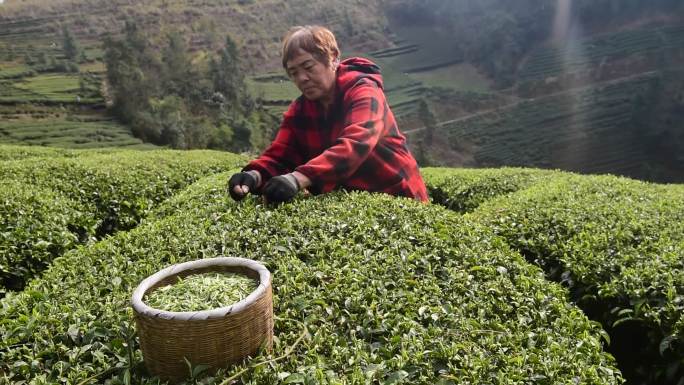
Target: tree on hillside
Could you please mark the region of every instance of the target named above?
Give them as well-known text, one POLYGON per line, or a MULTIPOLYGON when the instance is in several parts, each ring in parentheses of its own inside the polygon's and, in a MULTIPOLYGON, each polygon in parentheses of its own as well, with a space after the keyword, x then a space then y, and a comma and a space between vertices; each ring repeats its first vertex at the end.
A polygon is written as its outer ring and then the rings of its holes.
POLYGON ((225 45, 215 57, 210 56, 208 63, 192 57, 186 37, 179 32, 172 32, 167 37, 167 42, 159 52, 155 52, 136 23, 128 21, 125 26, 122 39, 108 38, 105 42, 105 63, 107 67, 107 77, 113 101, 113 113, 124 122, 131 125, 133 133, 145 141, 177 148, 216 148, 240 151, 252 149, 252 137, 255 127, 262 128, 261 121, 272 121, 265 112, 255 111, 255 105, 247 93, 236 44, 228 37, 225 45))
POLYGON ((15 50, 13 45, 10 45, 8 49, 7 48, 6 59, 8 61, 14 61, 16 57, 16 55, 15 50))
POLYGON ((126 21, 123 39, 105 38, 104 44, 105 52, 104 59, 107 70, 107 79, 113 102, 113 113, 125 123, 133 125, 133 134, 148 142, 159 143, 161 133, 146 122, 151 119, 149 115, 141 112, 151 110, 149 101, 159 87, 157 79, 161 68, 158 60, 133 21, 126 21))
POLYGON ((421 167, 426 167, 433 164, 432 158, 430 152, 434 138, 434 134, 437 124, 437 120, 433 112, 425 99, 421 99, 418 105, 417 117, 423 125, 423 130, 417 139, 415 147, 416 148, 415 153, 416 160, 421 167))
MULTIPOLYGON (((235 42, 230 36, 226 36, 225 45, 218 53, 216 57, 211 57, 209 63, 209 75, 211 79, 214 92, 214 99, 219 101, 218 120, 221 127, 231 126, 231 130, 226 132, 232 134, 233 147, 242 150, 249 149, 260 149, 266 146, 272 138, 270 134, 273 129, 268 125, 275 125, 274 119, 264 112, 259 113, 255 112, 256 104, 246 89, 237 46, 235 42)), ((217 130, 217 134, 223 132, 217 130)))
POLYGON ((24 63, 28 65, 32 65, 35 64, 35 60, 31 54, 29 53, 31 52, 26 52, 24 55, 23 59, 24 63))
POLYGON ((77 42, 71 32, 66 25, 62 28, 63 42, 62 46, 65 57, 69 60, 74 60, 78 57, 80 52, 80 48, 77 42))
POLYGON ((631 132, 634 142, 639 143, 646 154, 653 154, 648 164, 644 164, 643 174, 636 176, 644 179, 669 183, 680 180, 681 171, 684 166, 684 122, 684 79, 681 71, 665 71, 658 76, 650 80, 646 86, 632 95, 631 124, 631 132))
POLYGON ((45 51, 41 51, 38 55, 37 63, 43 66, 47 65, 48 63, 48 56, 46 52, 45 51))
POLYGON ((218 58, 212 58, 210 62, 210 74, 213 84, 214 90, 222 94, 226 102, 235 109, 239 106, 239 96, 244 95, 244 76, 240 68, 239 54, 235 43, 230 36, 226 36, 225 45, 218 53, 218 58))
POLYGON ((162 73, 164 77, 162 83, 167 92, 178 95, 187 95, 193 87, 196 87, 199 80, 198 74, 191 62, 188 45, 182 34, 176 31, 169 34, 167 46, 162 50, 162 73))

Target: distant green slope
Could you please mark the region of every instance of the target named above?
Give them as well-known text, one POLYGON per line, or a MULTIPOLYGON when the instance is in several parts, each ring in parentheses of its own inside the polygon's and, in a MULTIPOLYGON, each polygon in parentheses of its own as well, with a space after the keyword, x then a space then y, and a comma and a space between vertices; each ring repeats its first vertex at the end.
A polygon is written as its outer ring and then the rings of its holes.
MULTIPOLYGON (((684 170, 684 129, 676 123, 682 120, 679 90, 636 97, 644 88, 640 79, 684 66, 684 15, 678 2, 638 0, 622 8, 611 8, 609 1, 576 1, 578 23, 565 40, 552 44, 555 4, 539 1, 514 3, 496 0, 478 2, 430 0, 373 0, 359 3, 294 0, 289 2, 228 0, 223 2, 154 0, 135 5, 126 0, 57 0, 52 2, 8 0, 0 9, 0 142, 82 147, 135 145, 136 139, 126 137, 124 128, 109 121, 101 112, 107 96, 100 85, 103 75, 101 39, 109 33, 118 34, 127 16, 146 26, 148 40, 160 47, 165 32, 177 29, 187 38, 196 55, 197 66, 205 64, 206 53, 217 50, 229 33, 238 43, 243 64, 250 73, 246 83, 252 95, 271 112, 281 113, 299 93, 282 74, 279 57, 281 37, 290 26, 300 24, 325 24, 336 33, 344 56, 362 55, 379 62, 384 72, 388 100, 403 130, 423 127, 424 123, 417 115, 417 105, 426 99, 443 121, 461 120, 443 124, 445 134, 434 154, 455 153, 444 162, 463 162, 473 166, 519 166, 552 167, 595 173, 611 172, 655 181, 681 181, 684 170), (47 71, 45 62, 63 60, 61 26, 68 26, 85 51, 85 59, 78 66, 78 73, 47 71), (80 126, 58 111, 63 107, 70 109, 94 108, 100 117, 80 126), (31 121, 36 115, 9 111, 27 105, 48 108, 55 125, 31 121), (462 117, 506 104, 510 105, 495 112, 462 117)), ((410 146, 420 141, 420 133, 411 135, 410 146)))
MULTIPOLYGON (((199 66, 206 66, 207 53, 218 51, 229 34, 237 43, 244 70, 258 74, 279 70, 280 38, 292 26, 298 24, 323 24, 334 30, 345 50, 357 48, 371 49, 387 45, 387 40, 382 33, 385 23, 378 0, 353 5, 344 3, 334 4, 323 1, 229 1, 221 2, 156 0, 135 5, 125 0, 100 0, 92 1, 58 0, 47 3, 42 1, 8 1, 0 6, 0 119, 0 143, 33 144, 63 147, 140 146, 141 141, 126 133, 126 128, 113 122, 104 114, 105 98, 103 55, 103 41, 106 36, 120 34, 125 20, 132 19, 145 29, 144 35, 155 47, 165 40, 168 32, 179 31, 188 42, 199 66), (63 47, 63 26, 70 30, 83 52, 75 61, 66 62, 63 47), (52 108, 49 119, 36 120, 35 114, 18 112, 25 106, 40 106, 52 108), (69 110, 67 115, 79 115, 88 109, 88 122, 81 123, 64 114, 63 109, 69 110)), ((251 94, 261 99, 269 109, 279 113, 292 98, 291 90, 280 91, 281 86, 249 81, 251 94)))
MULTIPOLYGON (((278 69, 280 37, 293 25, 322 24, 332 29, 344 44, 343 49, 381 47, 388 42, 382 32, 386 24, 380 2, 373 0, 357 4, 345 3, 332 3, 321 0, 296 0, 285 2, 272 0, 207 2, 199 0, 181 1, 154 0, 139 4, 132 4, 126 0, 97 0, 93 1, 57 0, 48 3, 36 0, 21 1, 9 0, 0 9, 0 47, 7 48, 13 46, 17 56, 22 57, 27 51, 36 54, 41 51, 56 52, 53 43, 61 48, 61 25, 67 25, 85 48, 94 49, 100 48, 101 37, 108 33, 119 33, 124 20, 129 16, 148 28, 148 37, 157 43, 165 37, 158 31, 181 30, 191 41, 196 49, 216 49, 224 40, 224 35, 229 34, 239 43, 242 60, 250 70, 256 73, 278 69)), ((97 59, 97 51, 87 53, 97 59)))
POLYGON ((665 26, 656 25, 586 38, 576 42, 569 42, 564 46, 557 47, 551 43, 535 49, 519 73, 519 77, 523 80, 573 73, 603 66, 608 62, 629 57, 636 57, 644 55, 655 55, 678 49, 684 49, 684 23, 678 23, 665 26))
POLYGON ((151 144, 144 144, 140 139, 133 137, 129 129, 122 125, 112 121, 83 122, 58 119, 52 120, 44 119, 42 120, 28 120, 6 121, 0 123, 0 143, 47 146, 69 148, 121 147, 143 149, 159 148, 151 144))
MULTIPOLYGON (((614 173, 646 179, 658 178, 657 167, 664 167, 658 157, 663 154, 652 153, 652 148, 647 147, 647 138, 657 136, 659 132, 639 130, 636 124, 640 106, 638 96, 649 94, 651 88, 668 81, 658 73, 647 73, 635 77, 567 91, 536 99, 525 100, 511 106, 444 125, 449 141, 453 145, 468 143, 472 146, 476 164, 480 166, 532 166, 595 173, 614 173)), ((681 72, 674 76, 683 76, 681 72)))

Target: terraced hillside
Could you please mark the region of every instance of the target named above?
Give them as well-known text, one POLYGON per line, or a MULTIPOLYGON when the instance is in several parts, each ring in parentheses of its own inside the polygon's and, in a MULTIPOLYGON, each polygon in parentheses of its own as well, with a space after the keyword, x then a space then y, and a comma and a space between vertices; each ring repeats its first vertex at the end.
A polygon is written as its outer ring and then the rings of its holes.
POLYGON ((83 41, 85 59, 79 64, 73 63, 74 68, 66 68, 59 30, 54 23, 58 18, 36 18, 6 22, 0 38, 0 44, 3 48, 4 57, 0 56, 0 143, 13 144, 24 144, 73 148, 112 147, 152 148, 156 146, 143 144, 141 140, 133 136, 128 128, 114 121, 104 113, 105 101, 101 92, 103 67, 97 63, 101 56, 99 41, 83 41))
MULTIPOLYGON (((462 104, 461 99, 474 99, 489 98, 490 82, 473 67, 463 62, 463 57, 453 50, 444 48, 443 39, 448 38, 437 28, 407 25, 395 22, 388 16, 387 25, 383 32, 383 49, 361 50, 357 46, 348 44, 343 34, 339 39, 343 57, 362 56, 372 60, 381 67, 388 99, 395 114, 407 129, 415 127, 414 119, 421 101, 429 99, 431 104, 462 104), (446 99, 443 94, 436 94, 434 89, 445 89, 458 95, 446 99), (467 95, 474 93, 479 95, 467 95)), ((280 70, 254 76, 250 81, 253 93, 276 111, 281 112, 290 101, 299 94, 280 70)), ((480 104, 485 105, 501 102, 492 100, 480 104)), ((370 33, 367 40, 375 39, 375 34, 370 33)))
POLYGON ((654 56, 675 50, 682 50, 684 46, 684 22, 665 26, 650 26, 587 38, 577 42, 569 42, 563 46, 556 44, 548 44, 535 49, 518 73, 521 81, 533 79, 545 79, 550 76, 565 75, 586 71, 600 71, 604 67, 609 66, 611 62, 630 57, 654 56))
MULTIPOLYGON (((362 7, 334 6, 325 2, 283 2, 270 1, 248 2, 241 1, 213 2, 158 1, 135 4, 123 0, 90 2, 66 0, 50 2, 9 0, 0 7, 0 106, 10 121, 2 122, 0 142, 51 145, 74 147, 126 146, 141 144, 139 140, 126 133, 127 128, 112 122, 103 109, 107 101, 107 88, 104 84, 103 43, 105 36, 119 34, 125 21, 134 20, 145 29, 144 35, 156 48, 164 42, 169 31, 179 31, 188 41, 195 65, 206 66, 207 56, 222 47, 227 33, 238 43, 241 62, 247 70, 261 73, 279 69, 280 38, 290 26, 298 24, 323 23, 335 30, 347 47, 364 49, 381 47, 386 41, 381 34, 370 35, 383 28, 382 19, 371 15, 376 13, 376 2, 366 2, 362 7), (18 112, 28 106, 55 106, 47 120, 18 112), (67 29, 80 48, 78 57, 67 60, 64 46, 67 29), (76 124, 84 113, 88 115, 86 124, 76 124)), ((256 83, 257 87, 251 87, 254 97, 261 97, 277 111, 283 103, 279 97, 277 103, 262 97, 264 84, 256 83)))
MULTIPOLYGON (((489 166, 512 165, 516 166, 533 165, 537 167, 554 168, 592 173, 615 173, 648 179, 646 167, 655 162, 655 157, 645 145, 644 133, 634 126, 638 95, 646 93, 653 84, 661 81, 658 73, 645 73, 639 75, 519 102, 497 110, 442 124, 450 144, 471 147, 476 165, 489 166)), ((647 135, 658 135, 656 131, 647 135)))
MULTIPOLYGON (((149 38, 158 42, 165 38, 157 31, 177 28, 189 36, 194 49, 216 49, 223 42, 225 34, 231 34, 241 47, 241 57, 248 68, 257 73, 265 70, 276 70, 279 66, 279 39, 291 25, 319 23, 327 25, 337 33, 345 44, 345 48, 368 50, 388 44, 386 38, 380 33, 385 25, 379 3, 372 1, 353 6, 328 3, 324 1, 290 1, 285 3, 278 1, 242 1, 232 0, 220 2, 165 0, 148 1, 143 4, 133 4, 126 0, 104 1, 57 0, 52 2, 7 0, 0 9, 0 47, 13 47, 21 56, 27 50, 34 51, 52 48, 52 43, 61 44, 61 25, 68 25, 83 46, 93 50, 100 48, 102 35, 109 33, 118 33, 127 17, 132 18, 149 30, 149 38)), ((95 51, 86 53, 91 57, 98 58, 95 51)))
MULTIPOLYGON (((449 79, 439 79, 439 72, 446 72, 451 67, 466 71, 469 67, 465 64, 451 64, 443 58, 448 54, 457 63, 459 55, 447 47, 448 40, 441 37, 439 26, 433 34, 426 33, 431 27, 411 29, 403 25, 391 26, 404 33, 408 40, 399 40, 394 47, 373 52, 381 60, 391 60, 410 73, 413 61, 422 55, 422 65, 429 69, 422 78, 415 73, 403 74, 422 82, 403 86, 408 92, 400 95, 400 111, 415 114, 420 99, 429 99, 433 105, 454 103, 452 110, 437 107, 448 114, 440 113, 437 136, 446 140, 433 145, 432 163, 446 165, 451 161, 470 166, 530 165, 593 173, 613 173, 651 180, 666 181, 681 181, 684 174, 684 164, 676 154, 682 152, 684 130, 674 122, 681 120, 681 90, 654 87, 653 82, 667 83, 682 78, 681 66, 684 61, 684 23, 674 14, 635 24, 603 29, 599 35, 573 33, 561 41, 548 40, 527 53, 515 72, 513 88, 496 91, 485 80, 479 89, 452 73, 449 79), (511 96, 487 103, 474 103, 475 109, 467 109, 461 98, 430 98, 429 85, 448 87, 460 82, 459 88, 478 91, 468 96, 506 94, 511 96), (416 43, 427 36, 427 44, 416 43)), ((421 142, 425 126, 419 119, 408 130, 412 143, 421 142)), ((472 73, 470 78, 475 79, 482 74, 472 73)), ((583 26, 575 25, 576 31, 581 31, 583 26)))
POLYGON ((47 146, 71 148, 119 147, 123 148, 152 149, 158 147, 151 144, 145 144, 139 139, 132 136, 128 128, 114 121, 99 119, 94 122, 73 120, 33 119, 29 120, 4 121, 0 123, 0 142, 8 144, 17 144, 47 146))

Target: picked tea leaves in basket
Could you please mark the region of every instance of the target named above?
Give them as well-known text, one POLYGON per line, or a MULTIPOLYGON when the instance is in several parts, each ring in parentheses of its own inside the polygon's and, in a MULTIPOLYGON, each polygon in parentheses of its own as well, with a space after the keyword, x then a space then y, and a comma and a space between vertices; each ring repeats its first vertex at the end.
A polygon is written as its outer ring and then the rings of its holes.
POLYGON ((177 264, 164 269, 143 280, 133 293, 132 302, 140 344, 146 366, 149 372, 165 380, 176 382, 184 380, 188 374, 188 363, 194 366, 205 365, 213 369, 225 368, 257 353, 262 348, 271 349, 273 338, 273 312, 271 278, 270 272, 258 262, 242 258, 220 257, 177 264))
POLYGON ((176 283, 158 288, 145 296, 144 302, 152 308, 174 312, 203 311, 228 306, 244 299, 258 287, 258 281, 244 275, 232 273, 206 273, 190 275, 184 278, 179 278, 176 283))

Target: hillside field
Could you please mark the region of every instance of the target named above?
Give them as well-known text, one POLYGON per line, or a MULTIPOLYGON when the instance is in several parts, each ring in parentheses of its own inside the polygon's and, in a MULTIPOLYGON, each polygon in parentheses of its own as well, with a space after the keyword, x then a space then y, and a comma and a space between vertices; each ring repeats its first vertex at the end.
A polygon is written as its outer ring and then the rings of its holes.
POLYGON ((0 379, 5 383, 159 383, 145 371, 129 304, 131 292, 143 278, 171 264, 222 255, 245 257, 263 262, 274 275, 275 349, 217 374, 196 371, 200 384, 218 384, 234 375, 244 384, 304 383, 335 384, 366 382, 428 384, 486 383, 505 379, 507 384, 537 383, 550 385, 560 383, 622 384, 625 377, 675 385, 682 376, 684 328, 683 310, 684 185, 658 185, 610 176, 591 176, 537 169, 426 169, 422 171, 433 200, 431 204, 365 192, 338 192, 316 197, 300 197, 291 203, 272 207, 253 197, 237 204, 225 194, 226 181, 247 159, 227 153, 196 151, 73 150, 41 147, 0 146, 2 267, 5 296, 0 301, 0 379), (644 354, 636 364, 626 348, 633 339, 644 354), (620 334, 627 325, 637 334, 620 334), (267 365, 257 363, 283 356, 267 365))
MULTIPOLYGON (((320 1, 223 1, 219 2, 158 0, 135 6, 126 0, 94 1, 61 0, 51 2, 7 0, 0 9, 0 143, 38 145, 71 148, 114 147, 152 148, 131 134, 131 118, 126 126, 111 120, 111 96, 105 83, 104 38, 121 36, 125 20, 137 21, 146 40, 155 51, 162 51, 170 32, 181 33, 194 65, 204 68, 210 55, 220 49, 228 34, 236 42, 249 96, 255 100, 260 112, 277 119, 299 93, 283 73, 279 60, 281 38, 291 25, 322 24, 334 30, 344 57, 364 55, 382 67, 387 97, 401 129, 410 133, 409 147, 426 153, 424 164, 455 166, 519 166, 553 168, 594 174, 609 173, 664 183, 681 183, 684 173, 681 84, 684 55, 684 19, 679 6, 656 5, 657 11, 607 19, 599 26, 573 21, 571 32, 563 41, 554 40, 543 18, 553 14, 543 7, 531 20, 526 13, 507 15, 503 9, 487 10, 481 15, 468 13, 479 7, 457 7, 440 1, 414 2, 409 0, 375 1, 334 5, 320 1), (439 12, 458 17, 484 17, 491 34, 480 36, 480 29, 461 31, 439 12), (419 107, 426 102, 439 125, 437 145, 422 145, 424 127, 430 119, 420 115, 419 107), (67 28, 83 52, 74 60, 66 60, 63 37, 67 28), (649 84, 655 78, 661 78, 661 89, 649 84), (454 39, 454 31, 460 31, 460 39, 454 39)), ((230 127, 240 136, 211 140, 240 152, 243 145, 258 153, 269 142, 277 123, 252 123, 252 127, 230 127)), ((133 129, 140 138, 148 125, 140 124, 133 129)), ((597 5, 600 12, 607 12, 605 5, 597 5)), ((631 5, 648 7, 642 1, 631 5)))

